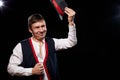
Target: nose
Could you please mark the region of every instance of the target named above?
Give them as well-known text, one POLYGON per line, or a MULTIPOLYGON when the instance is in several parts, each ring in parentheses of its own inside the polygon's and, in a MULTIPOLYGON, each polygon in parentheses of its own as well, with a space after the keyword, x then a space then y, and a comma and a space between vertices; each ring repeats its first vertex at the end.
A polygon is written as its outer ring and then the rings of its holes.
POLYGON ((41 31, 39 32, 41 32, 45 31, 44 30, 43 26, 42 28, 41 26, 39 30, 41 31))

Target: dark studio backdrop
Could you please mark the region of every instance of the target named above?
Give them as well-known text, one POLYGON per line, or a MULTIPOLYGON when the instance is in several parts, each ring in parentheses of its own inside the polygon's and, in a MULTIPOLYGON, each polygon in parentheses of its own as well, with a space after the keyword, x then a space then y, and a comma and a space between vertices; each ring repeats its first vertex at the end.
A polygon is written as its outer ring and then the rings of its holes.
MULTIPOLYGON (((62 80, 67 79, 70 77, 72 78, 76 77, 76 79, 80 79, 84 76, 89 74, 90 75, 92 70, 97 77, 99 75, 95 74, 97 71, 102 72, 103 68, 98 69, 96 72, 96 68, 100 68, 97 66, 91 66, 98 63, 103 64, 97 60, 99 59, 94 58, 100 56, 114 56, 118 55, 117 51, 119 51, 117 46, 115 46, 119 44, 119 38, 120 31, 119 33, 120 28, 118 27, 119 25, 117 24, 119 20, 118 21, 114 20, 116 22, 112 23, 111 17, 118 13, 114 13, 114 15, 112 15, 112 11, 116 7, 112 7, 113 3, 116 4, 117 0, 113 2, 110 0, 93 0, 95 1, 89 0, 66 0, 68 6, 76 11, 76 15, 75 20, 77 32, 78 44, 75 46, 73 48, 57 52, 58 54, 58 63, 60 70, 60 74, 62 78, 62 80), (78 76, 76 73, 79 73, 78 76), (79 74, 83 73, 80 76, 79 74), (114 25, 114 26, 111 25, 115 24, 114 25)), ((48 29, 47 36, 59 38, 62 38, 67 37, 68 28, 67 17, 65 14, 62 21, 60 20, 58 15, 54 8, 49 1, 50 0, 23 0, 25 1, 19 0, 5 0, 5 5, 4 7, 0 9, 0 24, 1 30, 0 32, 1 36, 0 43, 1 41, 0 50, 1 50, 0 55, 0 78, 1 80, 5 79, 9 80, 10 77, 7 72, 6 69, 10 55, 12 54, 12 50, 17 43, 22 40, 31 36, 32 35, 28 32, 27 25, 27 17, 33 13, 40 13, 45 17, 48 29)), ((99 66, 103 67, 100 65, 99 65, 99 66)), ((92 75, 91 78, 93 78, 92 75)))

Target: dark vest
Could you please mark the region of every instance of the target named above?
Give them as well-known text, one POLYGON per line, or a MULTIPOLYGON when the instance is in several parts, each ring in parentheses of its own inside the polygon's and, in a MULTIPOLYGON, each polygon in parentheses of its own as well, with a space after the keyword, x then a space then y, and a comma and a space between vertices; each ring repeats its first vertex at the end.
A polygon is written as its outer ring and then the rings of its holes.
MULTIPOLYGON (((45 59, 44 65, 46 65, 47 74, 48 74, 50 79, 47 80, 60 80, 59 73, 58 73, 57 58, 55 51, 55 49, 54 42, 52 38, 46 38, 45 41, 46 41, 47 55, 46 53, 47 57, 45 59)), ((34 53, 32 49, 30 39, 28 39, 30 38, 26 39, 20 42, 22 46, 23 56, 23 62, 19 65, 24 67, 26 68, 29 68, 34 67, 37 62, 38 62, 35 57, 34 53)), ((37 75, 33 75, 31 76, 27 76, 17 77, 16 76, 14 80, 41 80, 40 77, 42 77, 37 75)))

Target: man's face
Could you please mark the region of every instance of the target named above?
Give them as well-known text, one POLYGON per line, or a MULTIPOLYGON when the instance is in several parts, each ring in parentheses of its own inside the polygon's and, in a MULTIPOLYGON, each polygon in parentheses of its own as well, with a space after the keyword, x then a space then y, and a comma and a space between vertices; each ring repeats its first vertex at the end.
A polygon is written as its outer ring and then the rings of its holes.
POLYGON ((45 38, 47 31, 45 20, 41 20, 37 22, 32 24, 31 26, 31 30, 30 28, 29 30, 32 34, 34 37, 35 38, 38 40, 43 40, 45 38))

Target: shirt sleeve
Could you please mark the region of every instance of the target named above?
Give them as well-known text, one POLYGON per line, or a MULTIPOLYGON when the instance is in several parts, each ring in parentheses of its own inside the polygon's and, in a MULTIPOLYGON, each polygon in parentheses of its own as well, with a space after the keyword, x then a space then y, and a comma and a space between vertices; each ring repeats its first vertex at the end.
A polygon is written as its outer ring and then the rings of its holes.
POLYGON ((73 26, 69 26, 69 28, 68 37, 66 38, 59 38, 61 39, 53 38, 53 39, 55 43, 55 49, 58 50, 65 49, 75 46, 77 43, 76 28, 75 23, 73 26))
POLYGON ((21 45, 19 42, 13 50, 13 54, 11 54, 7 68, 8 73, 13 76, 15 75, 18 76, 28 76, 32 75, 32 68, 25 68, 21 66, 17 66, 20 64, 21 64, 22 60, 23 62, 23 57, 22 52, 21 45))

